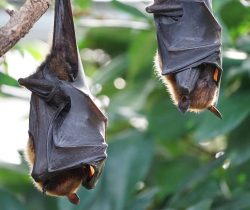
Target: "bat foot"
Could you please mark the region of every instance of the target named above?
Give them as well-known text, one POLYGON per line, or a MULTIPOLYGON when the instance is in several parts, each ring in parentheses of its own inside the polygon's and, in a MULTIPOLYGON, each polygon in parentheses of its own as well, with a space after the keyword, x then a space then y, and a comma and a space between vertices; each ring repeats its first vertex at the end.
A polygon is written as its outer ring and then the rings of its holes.
POLYGON ((72 193, 74 194, 67 195, 69 201, 74 204, 77 205, 79 204, 80 200, 77 194, 76 193, 72 193))

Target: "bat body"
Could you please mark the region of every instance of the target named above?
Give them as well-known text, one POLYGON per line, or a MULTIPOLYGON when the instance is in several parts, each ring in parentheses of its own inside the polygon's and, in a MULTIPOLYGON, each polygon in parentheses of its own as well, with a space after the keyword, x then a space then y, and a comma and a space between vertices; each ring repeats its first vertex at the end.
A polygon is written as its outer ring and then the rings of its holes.
POLYGON ((26 154, 32 172, 31 175, 36 186, 45 193, 56 196, 67 196, 70 201, 75 204, 79 204, 79 199, 75 192, 81 185, 88 189, 94 188, 101 174, 104 167, 106 156, 106 131, 107 119, 97 107, 86 83, 84 73, 79 55, 75 37, 73 18, 71 9, 70 0, 56 0, 55 7, 55 13, 53 43, 52 48, 50 53, 34 74, 26 78, 19 79, 19 84, 24 86, 32 92, 31 99, 29 126, 29 137, 26 154))
POLYGON ((156 70, 163 80, 166 85, 172 99, 175 104, 183 115, 188 111, 199 112, 208 109, 221 118, 219 111, 215 108, 217 104, 219 92, 222 71, 221 64, 221 28, 215 19, 212 13, 212 4, 211 0, 155 0, 154 4, 146 8, 146 12, 154 13, 155 24, 157 29, 157 33, 158 51, 155 60, 156 70))

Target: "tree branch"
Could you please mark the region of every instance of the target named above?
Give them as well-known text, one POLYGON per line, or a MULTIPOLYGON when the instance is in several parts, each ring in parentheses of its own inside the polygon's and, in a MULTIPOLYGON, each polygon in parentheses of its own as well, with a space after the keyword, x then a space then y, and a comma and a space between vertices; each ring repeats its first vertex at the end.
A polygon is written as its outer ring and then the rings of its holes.
POLYGON ((4 61, 5 57, 4 55, 0 57, 0 67, 4 61))
POLYGON ((50 6, 52 2, 52 0, 27 0, 25 4, 16 12, 12 10, 6 9, 6 14, 7 12, 10 16, 10 20, 9 21, 4 27, 0 28, 0 57, 10 50, 20 39, 26 35, 33 26, 39 19, 48 9, 50 6))

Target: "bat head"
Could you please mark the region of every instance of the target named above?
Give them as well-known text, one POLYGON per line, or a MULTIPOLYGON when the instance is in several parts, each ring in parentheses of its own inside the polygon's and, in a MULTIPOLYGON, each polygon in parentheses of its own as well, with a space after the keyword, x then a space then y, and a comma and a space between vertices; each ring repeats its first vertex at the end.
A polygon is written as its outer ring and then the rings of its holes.
POLYGON ((220 118, 222 118, 221 114, 215 107, 219 90, 219 78, 218 69, 213 65, 201 65, 197 67, 188 69, 178 73, 174 73, 166 75, 161 75, 162 69, 161 59, 158 54, 155 59, 155 63, 156 69, 161 76, 166 86, 174 103, 178 108, 182 115, 185 115, 187 111, 195 112, 198 113, 202 111, 207 109, 211 111, 220 118))

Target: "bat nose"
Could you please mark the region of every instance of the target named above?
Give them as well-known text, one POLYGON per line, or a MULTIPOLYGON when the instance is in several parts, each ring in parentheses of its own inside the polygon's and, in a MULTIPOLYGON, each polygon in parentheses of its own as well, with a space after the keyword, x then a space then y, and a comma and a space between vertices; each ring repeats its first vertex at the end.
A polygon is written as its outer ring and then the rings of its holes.
POLYGON ((186 95, 190 94, 194 88, 197 81, 199 77, 201 71, 199 67, 194 67, 196 68, 190 68, 186 70, 179 72, 175 74, 176 84, 177 82, 178 91, 183 94, 186 95))
POLYGON ((183 94, 184 95, 189 95, 190 93, 193 89, 190 88, 186 85, 181 86, 183 85, 178 86, 178 88, 179 92, 183 94))

